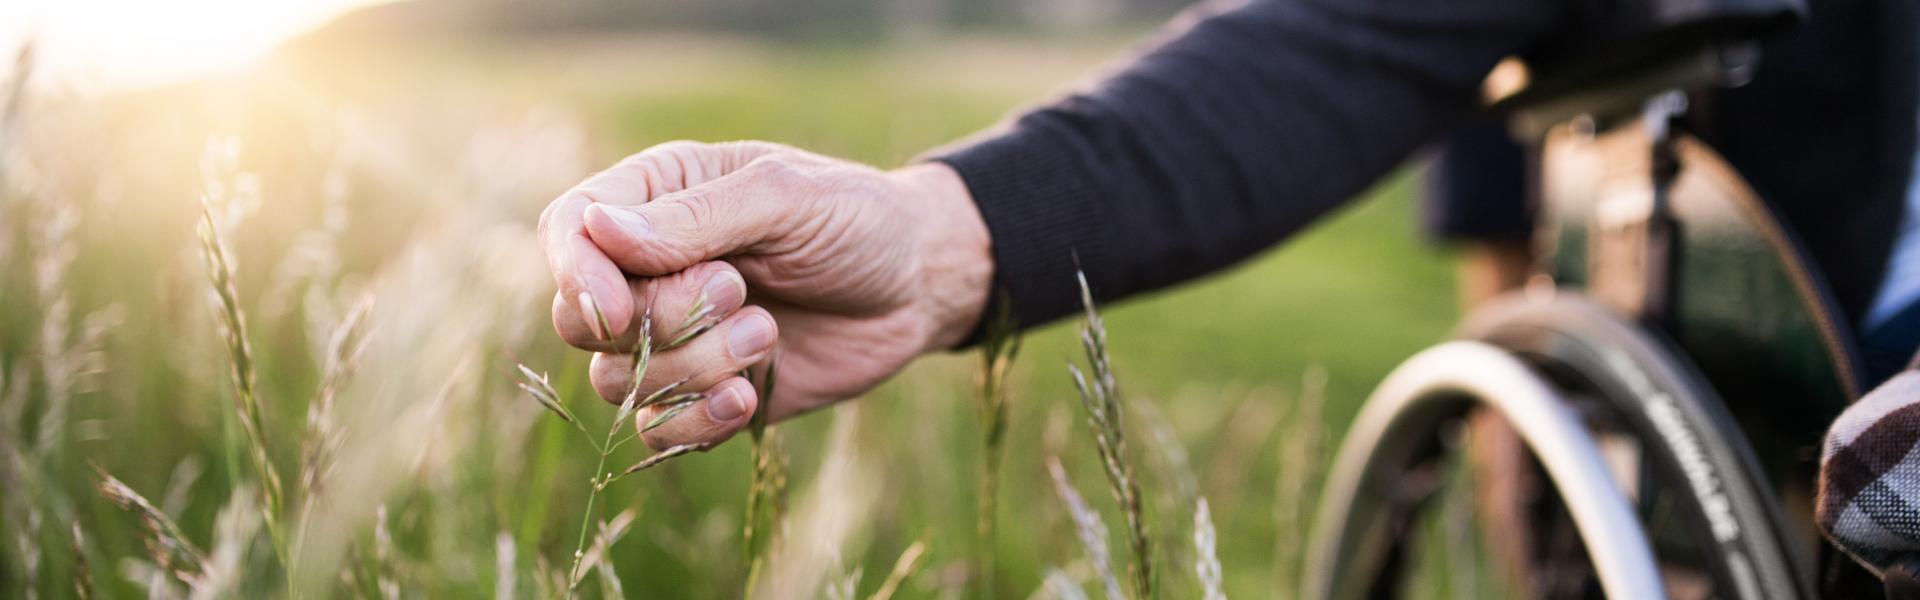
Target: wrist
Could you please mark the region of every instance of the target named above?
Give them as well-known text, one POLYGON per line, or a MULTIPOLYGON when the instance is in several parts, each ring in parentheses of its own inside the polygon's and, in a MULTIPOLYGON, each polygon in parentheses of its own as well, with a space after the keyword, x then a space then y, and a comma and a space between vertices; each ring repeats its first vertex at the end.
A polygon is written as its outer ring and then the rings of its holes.
POLYGON ((919 270, 922 291, 920 305, 928 325, 922 349, 922 353, 950 349, 964 341, 978 325, 989 300, 994 271, 990 233, 964 181, 954 169, 940 161, 913 164, 888 174, 906 190, 906 200, 916 206, 915 214, 920 215, 919 270))

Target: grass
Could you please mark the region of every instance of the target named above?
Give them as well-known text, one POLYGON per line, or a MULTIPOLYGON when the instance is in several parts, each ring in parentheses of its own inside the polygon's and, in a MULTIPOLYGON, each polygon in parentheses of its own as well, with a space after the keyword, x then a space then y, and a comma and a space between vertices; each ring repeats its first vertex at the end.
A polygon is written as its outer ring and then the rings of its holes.
POLYGON ((994 576, 998 568, 994 551, 997 529, 997 501, 1001 463, 1003 459, 1008 415, 1008 399, 1006 383, 1020 346, 1019 332, 1012 320, 1008 299, 1002 297, 996 314, 991 317, 984 335, 979 353, 982 358, 978 373, 979 426, 981 433, 982 464, 977 487, 977 535, 973 571, 980 582, 974 587, 981 597, 991 597, 998 591, 994 583, 994 576))
POLYGON ((1134 599, 1155 598, 1153 569, 1155 558, 1141 497, 1140 484, 1128 452, 1123 402, 1111 363, 1106 329, 1097 311, 1084 273, 1076 273, 1086 319, 1079 332, 1091 376, 1072 363, 1067 363, 1098 450, 1104 473, 1115 501, 1125 518, 1127 537, 1134 558, 1129 568, 1134 599))
MULTIPOLYGON (((0 388, 0 596, 77 597, 83 579, 98 598, 187 592, 148 542, 153 514, 207 565, 231 566, 219 584, 236 597, 286 595, 265 515, 289 518, 290 584, 303 591, 442 597, 565 595, 578 548, 581 596, 735 598, 747 584, 830 582, 861 597, 932 598, 971 593, 988 577, 994 598, 1103 587, 1043 457, 1058 456, 1062 481, 1101 481, 1107 472, 1056 360, 1082 353, 1082 339, 1067 325, 1027 330, 1018 355, 981 386, 978 355, 933 356, 856 403, 773 426, 703 453, 670 449, 638 482, 594 487, 622 457, 575 451, 582 431, 601 449, 620 409, 558 400, 589 397, 586 354, 562 347, 546 325, 552 283, 530 241, 533 216, 558 191, 627 152, 671 138, 767 138, 885 165, 975 130, 1120 49, 1121 40, 946 40, 838 50, 640 39, 587 51, 556 40, 493 48, 373 45, 302 58, 244 77, 74 101, 23 100, 0 156, 0 388), (214 135, 244 140, 232 167, 257 200, 201 214, 196 158, 214 135), (218 225, 227 283, 220 311, 207 310, 208 273, 195 228, 208 217, 218 225), (134 517, 96 491, 96 463, 153 510, 134 517), (522 394, 516 362, 548 369, 536 379, 567 418, 522 394), (228 313, 243 315, 251 384, 237 379, 228 313), (261 483, 267 470, 290 475, 278 509, 261 483), (807 547, 798 531, 832 544, 807 547)), ((1402 175, 1286 246, 1195 284, 1114 304, 1100 315, 1118 340, 1105 360, 1124 380, 1142 540, 1151 538, 1161 596, 1202 596, 1208 587, 1196 500, 1206 498, 1221 591, 1232 597, 1284 597, 1324 451, 1371 385, 1401 358, 1443 336, 1455 314, 1448 271, 1413 235, 1410 178, 1402 175)), ((1105 502, 1086 507, 1101 522, 1129 522, 1105 502)))
MULTIPOLYGON (((243 311, 240 306, 233 278, 232 260, 223 243, 213 215, 213 203, 232 201, 216 190, 229 181, 209 181, 208 191, 202 194, 199 232, 201 249, 216 303, 216 309, 226 344, 229 373, 234 389, 235 413, 246 438, 246 449, 257 482, 262 488, 267 502, 262 507, 262 518, 282 567, 290 571, 295 567, 288 558, 286 537, 281 528, 280 517, 284 494, 280 477, 270 456, 259 397, 253 352, 243 311)), ((204 176, 212 178, 220 175, 210 173, 204 176)))
MULTIPOLYGON (((580 422, 545 375, 537 375, 525 365, 515 365, 525 379, 517 385, 542 406, 578 429, 597 452, 596 464, 588 481, 589 491, 566 580, 565 598, 573 598, 582 578, 581 567, 586 561, 589 526, 594 522, 595 502, 608 485, 626 476, 658 466, 669 460, 708 448, 706 444, 683 444, 662 450, 617 473, 606 471, 607 460, 622 446, 646 432, 661 426, 706 397, 698 392, 676 393, 684 382, 674 382, 642 395, 641 386, 656 348, 652 334, 651 309, 643 311, 637 327, 639 332, 634 347, 625 353, 634 357, 630 383, 603 439, 597 440, 580 422), (637 418, 637 410, 654 406, 663 407, 644 424, 628 421, 637 418)), ((683 322, 658 349, 664 352, 685 343, 712 327, 708 319, 710 308, 703 295, 683 322)), ((580 297, 581 305, 589 308, 602 337, 613 336, 613 330, 606 317, 584 292, 580 297)), ((598 542, 607 545, 618 536, 603 533, 598 542)), ((603 576, 615 590, 620 588, 617 576, 603 576)), ((624 522, 617 526, 602 524, 602 530, 626 530, 624 522)), ((596 556, 605 554, 605 547, 599 547, 596 556)))

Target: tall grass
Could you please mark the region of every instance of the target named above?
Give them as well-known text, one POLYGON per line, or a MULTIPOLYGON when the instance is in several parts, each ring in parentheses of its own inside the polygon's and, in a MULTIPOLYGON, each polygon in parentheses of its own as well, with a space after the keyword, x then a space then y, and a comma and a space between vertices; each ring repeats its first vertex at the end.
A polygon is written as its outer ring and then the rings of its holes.
MULTIPOLYGON (((594 521, 595 502, 606 487, 621 478, 661 464, 668 460, 706 448, 705 444, 688 444, 672 447, 657 453, 617 473, 606 471, 607 461, 618 448, 636 439, 640 433, 658 427, 706 397, 698 392, 677 393, 684 381, 672 383, 642 396, 640 386, 647 372, 655 346, 652 334, 651 309, 644 311, 637 325, 639 333, 634 347, 627 350, 633 358, 630 383, 605 435, 598 438, 576 417, 544 374, 538 375, 524 365, 517 366, 524 379, 518 385, 545 408, 579 431, 597 453, 597 462, 588 481, 589 490, 566 580, 565 597, 571 600, 581 580, 583 563, 589 563, 586 552, 589 527, 594 521), (661 406, 658 416, 645 424, 628 424, 640 408, 661 406)), ((707 304, 702 300, 668 344, 672 346, 697 336, 707 315, 698 308, 707 304)), ((612 333, 613 329, 604 314, 583 294, 584 305, 590 309, 600 331, 612 333)))
POLYGON ((95 471, 99 492, 106 498, 137 516, 146 529, 145 541, 148 553, 158 568, 190 586, 201 584, 206 574, 206 557, 190 540, 177 524, 161 510, 124 483, 96 467, 95 471))
POLYGON ((1020 349, 1020 335, 1011 313, 1011 299, 1002 293, 997 313, 989 318, 981 346, 982 363, 978 374, 977 393, 981 434, 982 460, 977 489, 977 533, 974 572, 979 581, 976 588, 982 598, 991 598, 996 596, 995 575, 997 568, 995 557, 998 487, 1008 425, 1008 403, 1006 380, 1020 349))
POLYGON ((1072 362, 1068 364, 1098 450, 1109 488, 1125 519, 1128 539, 1133 559, 1129 569, 1133 597, 1142 600, 1154 597, 1153 553, 1138 481, 1128 451, 1123 417, 1124 409, 1117 382, 1111 365, 1106 328, 1096 308, 1084 272, 1076 272, 1086 318, 1080 330, 1080 339, 1092 377, 1072 362))
POLYGON ((1193 538, 1196 554, 1195 570, 1202 587, 1202 597, 1206 600, 1226 600, 1222 582, 1223 574, 1217 551, 1217 531, 1212 521, 1210 508, 1205 499, 1201 498, 1197 501, 1193 520, 1193 538))
MULTIPOLYGON (((0 141, 0 556, 0 598, 185 597, 565 597, 741 598, 820 597, 829 586, 865 598, 1043 597, 1105 594, 1045 462, 1054 455, 1114 536, 1109 564, 1119 594, 1137 596, 1134 535, 1081 413, 1066 373, 969 356, 930 357, 863 399, 777 425, 759 421, 741 438, 688 461, 698 446, 650 454, 621 446, 596 467, 618 408, 586 408, 588 360, 547 331, 551 281, 531 229, 543 203, 626 150, 670 138, 768 137, 884 165, 983 125, 1037 89, 1000 78, 1010 60, 1064 77, 1116 47, 1102 44, 1048 68, 1060 45, 941 44, 827 55, 675 39, 619 52, 553 45, 468 62, 469 50, 369 52, 369 62, 274 67, 268 75, 95 97, 22 95, 0 141), (242 139, 244 151, 212 178, 244 198, 203 211, 195 199, 208 184, 195 165, 210 137, 242 139), (574 423, 522 395, 515 363, 525 363, 574 423), (198 561, 152 551, 147 519, 159 517, 198 561), (274 510, 251 436, 256 428, 282 487, 274 510), (655 63, 643 82, 624 58, 668 51, 691 62, 655 63), (89 462, 120 483, 105 496, 89 462), (580 72, 534 67, 564 55, 580 72), (196 234, 211 219, 217 254, 196 234), (292 566, 282 566, 269 513, 292 566)), ((1328 353, 1324 421, 1338 424, 1357 392, 1415 342, 1440 335, 1446 321, 1401 319, 1381 305, 1418 305, 1429 273, 1395 252, 1348 252, 1400 237, 1397 203, 1342 216, 1335 230, 1211 284, 1101 314, 1117 339, 1104 363, 1079 358, 1090 393, 1109 372, 1124 372, 1123 429, 1156 591, 1162 598, 1202 595, 1192 498, 1208 499, 1224 594, 1267 597, 1305 528, 1275 519, 1310 501, 1316 453, 1285 450, 1300 436, 1294 390, 1307 359, 1328 353), (1314 311, 1330 295, 1390 322, 1361 337, 1314 311)), ((1083 355, 1085 341, 1061 327, 1026 332, 1019 357, 1083 355)), ((804 387, 809 372, 783 355, 779 387, 804 387)), ((767 368, 750 373, 769 399, 767 368)))
POLYGON ((244 314, 241 310, 234 283, 230 256, 223 244, 213 216, 214 203, 227 200, 208 195, 220 187, 210 184, 202 199, 199 238, 217 312, 225 338, 230 377, 233 385, 235 414, 246 438, 247 450, 257 480, 262 487, 266 501, 262 507, 262 518, 270 535, 275 552, 284 568, 291 570, 294 566, 288 558, 286 537, 281 528, 279 515, 284 502, 281 479, 270 455, 259 397, 255 361, 244 314))
POLYGON ((751 418, 748 428, 751 441, 750 459, 752 466, 752 477, 745 503, 741 537, 747 569, 745 584, 746 590, 754 590, 766 565, 766 550, 773 525, 779 522, 785 512, 785 497, 787 481, 785 454, 780 451, 777 430, 769 424, 770 405, 775 389, 777 370, 777 357, 768 360, 757 386, 761 405, 751 418))

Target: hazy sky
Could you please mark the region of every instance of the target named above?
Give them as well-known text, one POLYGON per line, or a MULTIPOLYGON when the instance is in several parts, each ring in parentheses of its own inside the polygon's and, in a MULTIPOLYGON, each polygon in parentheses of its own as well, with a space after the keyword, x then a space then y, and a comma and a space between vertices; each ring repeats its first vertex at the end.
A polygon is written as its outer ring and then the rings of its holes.
POLYGON ((63 84, 87 88, 138 86, 173 81, 239 67, 258 59, 281 42, 356 7, 391 0, 0 0, 0 50, 7 58, 0 61, 0 73, 11 69, 12 55, 28 34, 38 38, 39 72, 63 84))

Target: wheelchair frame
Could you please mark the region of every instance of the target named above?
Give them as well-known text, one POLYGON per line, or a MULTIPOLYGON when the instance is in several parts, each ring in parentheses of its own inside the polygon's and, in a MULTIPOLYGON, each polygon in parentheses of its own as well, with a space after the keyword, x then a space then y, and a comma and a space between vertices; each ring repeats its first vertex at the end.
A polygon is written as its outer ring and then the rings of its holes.
POLYGON ((1712 44, 1601 90, 1548 99, 1515 111, 1516 130, 1542 141, 1541 174, 1551 281, 1475 314, 1454 341, 1418 354, 1389 376, 1364 406, 1336 457, 1316 523, 1305 598, 1341 598, 1388 593, 1408 522, 1431 493, 1404 489, 1404 477, 1447 451, 1438 440, 1449 425, 1477 407, 1495 410, 1514 426, 1545 472, 1580 537, 1600 587, 1612 598, 1663 597, 1660 562, 1633 506, 1652 480, 1686 493, 1689 535, 1712 550, 1706 566, 1724 593, 1744 598, 1788 598, 1860 591, 1860 570, 1823 543, 1810 524, 1815 452, 1825 425, 1859 393, 1858 361, 1849 332, 1810 262, 1767 207, 1711 149, 1676 128, 1687 101, 1675 88, 1736 79, 1754 53, 1712 44), (1645 450, 1639 481, 1622 481, 1610 470, 1595 421, 1607 421, 1645 450), (1728 294, 1764 295, 1768 302, 1728 301, 1728 294), (1738 420, 1722 398, 1741 400, 1738 420), (1748 439, 1769 440, 1758 453, 1748 439), (1624 99, 1647 99, 1623 111, 1624 99), (1690 286, 1726 287, 1700 292, 1690 286))

